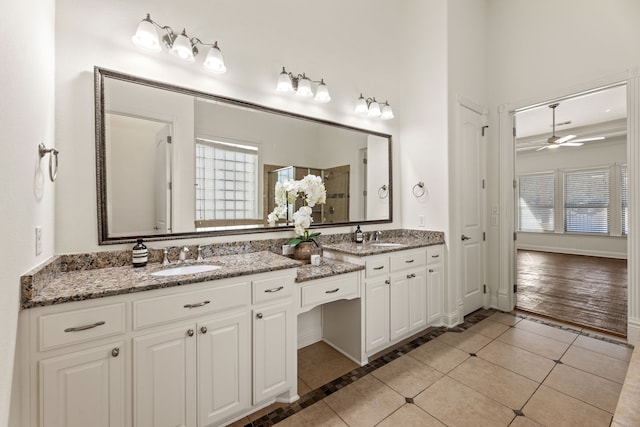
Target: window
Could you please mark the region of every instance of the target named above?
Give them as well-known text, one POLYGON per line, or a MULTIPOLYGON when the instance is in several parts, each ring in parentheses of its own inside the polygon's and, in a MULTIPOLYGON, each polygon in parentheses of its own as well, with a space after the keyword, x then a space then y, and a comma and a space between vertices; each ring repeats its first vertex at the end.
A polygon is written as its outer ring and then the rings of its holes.
POLYGON ((564 173, 564 199, 565 231, 572 232, 607 234, 609 230, 608 223, 609 217, 608 213, 609 201, 609 169, 596 169, 598 170, 568 171, 564 173))
POLYGON ((258 214, 258 186, 259 152, 258 146, 220 141, 203 138, 196 138, 196 228, 262 223, 262 219, 258 214))
POLYGON ((554 208, 555 176, 552 172, 547 174, 543 174, 520 176, 519 181, 519 231, 554 231, 554 208))
POLYGON ((628 235, 628 171, 627 166, 621 166, 621 187, 622 221, 622 235, 628 235))

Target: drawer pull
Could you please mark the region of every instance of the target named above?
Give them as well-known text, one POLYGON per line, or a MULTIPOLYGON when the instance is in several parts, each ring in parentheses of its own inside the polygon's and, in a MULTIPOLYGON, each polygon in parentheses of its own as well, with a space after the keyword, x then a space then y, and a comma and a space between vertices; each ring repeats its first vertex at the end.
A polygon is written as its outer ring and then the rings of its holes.
POLYGON ((413 263, 414 261, 414 259, 410 259, 412 260, 406 260, 405 263, 413 263))
POLYGON ((202 326, 201 328, 201 332, 202 334, 206 334, 208 330, 205 326, 202 326))
POLYGON ((391 282, 388 278, 384 283, 389 285, 390 283, 391 285, 391 282))
POLYGON ((437 254, 436 255, 432 255, 432 258, 437 258, 441 255, 437 254))
POLYGON ((263 292, 267 293, 274 293, 279 291, 285 288, 283 287, 285 286, 280 286, 276 288, 267 289, 263 292))
POLYGON ((380 266, 378 267, 374 267, 373 270, 381 270, 385 267, 384 266, 380 266))
POLYGON ((111 355, 114 357, 118 357, 120 351, 118 347, 114 347, 116 348, 112 349, 111 355))
POLYGON ((194 330, 192 329, 188 329, 187 334, 190 338, 191 337, 194 335, 194 330))
POLYGON ((324 292, 327 294, 329 294, 338 292, 340 288, 337 288, 333 290, 328 290, 324 292))
POLYGON ((91 329, 105 324, 107 322, 103 321, 99 321, 93 324, 85 325, 78 327, 73 327, 65 329, 64 332, 76 332, 91 329))
POLYGON ((210 303, 210 301, 208 300, 202 302, 193 304, 188 304, 184 305, 184 308, 190 308, 188 309, 201 307, 210 303))
POLYGON ((261 313, 257 313, 256 316, 258 319, 262 319, 263 318, 263 314, 261 313))
POLYGON ((427 270, 431 273, 432 273, 435 271, 432 269, 427 270))
POLYGON ((416 277, 415 274, 408 274, 407 277, 407 279, 415 278, 416 277))

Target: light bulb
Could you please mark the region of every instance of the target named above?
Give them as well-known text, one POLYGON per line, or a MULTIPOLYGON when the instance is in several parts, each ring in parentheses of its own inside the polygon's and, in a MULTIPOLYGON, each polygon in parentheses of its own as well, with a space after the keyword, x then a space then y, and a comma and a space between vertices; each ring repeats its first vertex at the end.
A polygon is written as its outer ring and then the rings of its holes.
POLYGON ((173 42, 171 49, 171 53, 184 60, 188 62, 194 62, 195 60, 193 52, 193 47, 184 29, 183 28, 183 32, 177 36, 173 42))
POLYGON ((328 89, 322 78, 321 81, 319 85, 316 90, 316 94, 314 99, 316 102, 323 103, 328 103, 331 99, 328 89))
POLYGON ((394 115, 392 110, 388 102, 385 102, 382 109, 380 118, 383 120, 389 120, 394 118, 394 115))
POLYGON ((298 87, 296 93, 297 96, 304 97, 309 97, 313 96, 313 93, 311 87, 311 83, 309 79, 303 74, 302 78, 299 79, 298 83, 298 87))
POLYGON ((216 74, 222 74, 226 72, 226 68, 222 54, 216 41, 213 46, 209 50, 203 65, 206 69, 216 74))
POLYGON ((377 118, 381 116, 380 106, 379 106, 378 102, 374 98, 372 102, 369 105, 368 116, 371 117, 377 118))
POLYGON ((289 76, 284 67, 282 71, 279 75, 277 85, 277 91, 284 92, 292 92, 293 88, 290 76, 289 76))
POLYGON ((363 115, 367 115, 368 111, 368 106, 366 101, 362 94, 361 94, 357 101, 355 109, 355 113, 358 114, 363 115))
POLYGON ((132 38, 133 43, 137 46, 143 49, 155 52, 161 51, 161 47, 157 30, 152 22, 149 14, 147 14, 146 18, 141 21, 138 26, 135 34, 132 38))

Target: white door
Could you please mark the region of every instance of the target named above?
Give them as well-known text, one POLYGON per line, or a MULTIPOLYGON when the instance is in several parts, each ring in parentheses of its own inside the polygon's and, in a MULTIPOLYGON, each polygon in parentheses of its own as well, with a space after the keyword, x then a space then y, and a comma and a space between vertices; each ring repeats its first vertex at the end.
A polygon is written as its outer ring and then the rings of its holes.
POLYGON ((389 289, 390 303, 389 301, 390 323, 390 337, 391 341, 408 334, 410 327, 409 304, 409 286, 410 274, 406 272, 395 274, 391 277, 391 283, 389 289))
POLYGON ((245 311, 226 316, 219 316, 214 319, 198 323, 198 368, 197 372, 199 412, 199 426, 218 424, 222 420, 240 412, 251 406, 251 350, 249 318, 250 313, 245 311))
POLYGON ((365 320, 366 352, 370 352, 375 349, 383 346, 389 342, 389 279, 384 276, 376 278, 367 279, 365 286, 366 307, 365 320))
POLYGON ((88 426, 105 427, 125 426, 124 402, 125 398, 124 363, 126 356, 123 352, 124 342, 119 342, 109 345, 40 361, 40 368, 42 408, 40 425, 46 427, 84 427, 88 426))
POLYGON ((170 231, 171 225, 170 219, 171 211, 171 142, 170 125, 166 124, 156 135, 155 170, 155 177, 154 181, 155 189, 155 230, 159 233, 166 233, 170 231))
POLYGON ((134 338, 134 426, 139 427, 172 427, 179 426, 196 427, 196 342, 195 324, 191 327, 174 328, 163 332, 134 338))
POLYGON ((461 223, 461 278, 464 315, 472 312, 482 307, 484 303, 483 285, 484 277, 483 261, 484 257, 483 231, 484 227, 483 211, 484 207, 484 154, 483 117, 484 116, 461 105, 460 110, 461 114, 460 133, 459 162, 461 223))
POLYGON ((280 304, 253 310, 253 364, 254 368, 253 391, 253 404, 259 403, 286 391, 293 385, 297 363, 294 359, 297 355, 296 351, 297 345, 293 326, 296 321, 291 302, 287 300, 280 304))

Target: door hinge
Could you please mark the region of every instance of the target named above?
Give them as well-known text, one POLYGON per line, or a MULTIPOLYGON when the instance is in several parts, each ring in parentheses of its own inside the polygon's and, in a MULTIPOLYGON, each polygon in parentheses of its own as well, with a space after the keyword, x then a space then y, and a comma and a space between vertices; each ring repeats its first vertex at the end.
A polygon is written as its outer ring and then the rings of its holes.
POLYGON ((482 182, 482 189, 485 189, 485 179, 483 179, 482 182))
POLYGON ((170 144, 172 143, 172 136, 168 135, 170 136, 167 136, 167 143, 170 144))
POLYGON ((483 232, 483 241, 486 241, 486 232, 483 232))
POLYGON ((513 240, 516 241, 517 241, 517 232, 514 232, 513 235, 513 240))
POLYGON ((489 128, 489 126, 487 125, 483 126, 482 127, 482 131, 481 135, 484 136, 485 136, 485 130, 489 128))
POLYGON ((487 293, 486 284, 483 284, 483 294, 486 294, 487 293))
POLYGON ((514 178, 513 183, 513 189, 516 189, 517 187, 517 182, 514 178))
POLYGON ((514 284, 513 287, 513 292, 516 293, 517 293, 517 284, 514 284))
POLYGON ((172 182, 168 182, 168 190, 172 190, 172 182))
POLYGON ((517 136, 516 135, 516 128, 514 127, 511 129, 513 130, 512 134, 513 132, 513 137, 517 136))
POLYGON ((366 197, 367 197, 367 190, 363 190, 363 196, 366 197))
POLYGON ((368 161, 367 162, 367 158, 363 158, 362 162, 366 165, 368 161))

